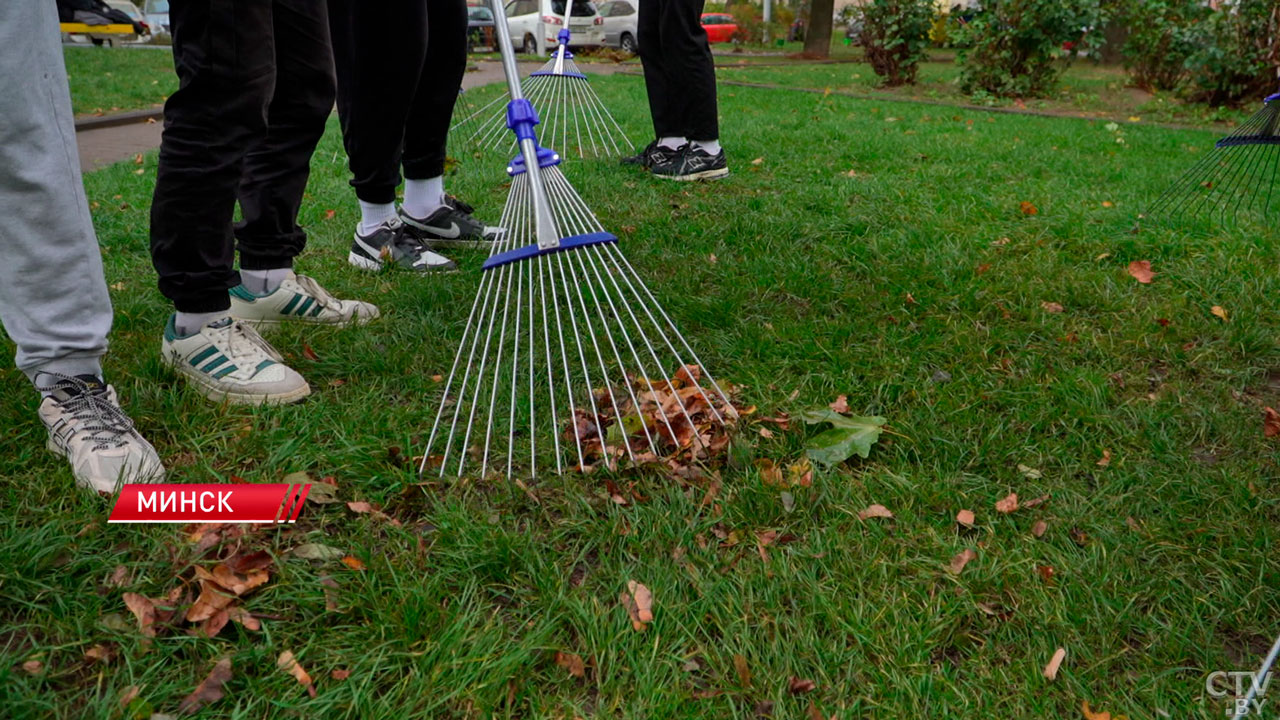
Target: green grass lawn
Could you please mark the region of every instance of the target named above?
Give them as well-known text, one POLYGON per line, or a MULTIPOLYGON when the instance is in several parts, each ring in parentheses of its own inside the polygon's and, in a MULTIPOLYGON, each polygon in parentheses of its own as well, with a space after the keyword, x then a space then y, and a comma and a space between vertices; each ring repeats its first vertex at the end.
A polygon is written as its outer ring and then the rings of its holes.
POLYGON ((101 114, 158 107, 177 87, 172 55, 168 49, 139 49, 96 47, 89 45, 64 45, 63 52, 72 93, 73 111, 77 114, 101 114))
MULTIPOLYGON (((1215 139, 1215 132, 1012 115, 781 91, 721 87, 721 117, 734 175, 715 185, 664 184, 608 161, 567 163, 565 170, 707 363, 766 415, 824 405, 846 393, 853 413, 886 416, 893 431, 870 454, 782 493, 753 470, 722 469, 719 496, 704 507, 705 485, 635 478, 642 501, 615 505, 599 476, 538 477, 525 491, 497 478, 420 482, 397 458, 421 452, 436 404, 479 279, 481 257, 459 252, 463 272, 442 277, 355 273, 344 261, 357 214, 335 121, 316 156, 302 219, 312 239, 298 266, 338 294, 377 302, 385 317, 363 330, 286 328, 269 336, 316 391, 303 406, 229 409, 200 399, 162 367, 157 350, 168 307, 156 290, 146 244, 155 155, 86 176, 116 311, 108 376, 169 465, 171 482, 277 482, 292 471, 335 478, 340 500, 375 502, 401 525, 332 505, 308 505, 295 527, 257 530, 245 543, 274 553, 272 579, 244 602, 263 621, 260 633, 230 625, 213 640, 178 629, 147 643, 121 599, 126 590, 160 598, 211 562, 174 526, 106 525, 107 503, 75 489, 64 461, 46 452, 33 394, 17 371, 1 373, 0 546, 0 696, 9 718, 120 718, 119 697, 137 687, 130 714, 172 713, 222 656, 233 662, 226 695, 203 718, 716 718, 821 717, 1079 718, 1081 704, 1133 718, 1222 717, 1222 705, 1205 697, 1207 672, 1255 668, 1280 623, 1274 544, 1280 512, 1275 443, 1263 435, 1262 407, 1280 404, 1278 235, 1255 224, 1224 231, 1191 225, 1129 233, 1139 207, 1215 139), (635 632, 617 598, 631 579, 653 589, 655 621, 635 632), (290 555, 303 542, 324 542, 363 561, 364 569, 290 555), (315 699, 275 665, 288 649, 316 680, 315 699), (1002 515, 993 506, 1010 492, 1046 503, 1002 515), (554 663, 557 651, 581 655, 588 667, 578 679, 554 663), (799 538, 760 555, 757 534, 772 530, 799 538), (1131 260, 1150 260, 1157 277, 1143 286, 1125 272, 1131 260), (1056 681, 1040 674, 1058 646, 1068 653, 1056 681), (946 567, 965 548, 978 554, 958 575, 946 567), (893 520, 858 518, 873 502, 892 510, 893 520), (814 691, 793 696, 789 678, 812 679, 814 691), (105 664, 83 657, 99 644, 114 654, 105 664), (959 509, 977 513, 972 530, 956 526, 959 509), (122 588, 106 582, 118 565, 127 569, 122 588)), ((495 220, 504 201, 500 159, 465 158, 447 185, 495 220)), ((617 75, 593 83, 638 144, 648 133, 642 81, 617 75)), ((749 424, 757 456, 785 464, 802 457, 804 427, 763 437, 749 424)))

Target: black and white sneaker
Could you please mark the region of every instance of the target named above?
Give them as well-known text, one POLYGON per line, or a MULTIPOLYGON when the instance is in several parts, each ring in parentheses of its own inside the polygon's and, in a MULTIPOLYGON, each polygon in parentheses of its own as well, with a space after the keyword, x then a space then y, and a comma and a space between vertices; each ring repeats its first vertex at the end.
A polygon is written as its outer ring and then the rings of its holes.
POLYGON ((723 149, 713 155, 691 144, 686 146, 680 156, 662 164, 653 166, 650 171, 657 177, 681 181, 712 180, 726 177, 729 173, 723 149))
POLYGON ((407 235, 427 248, 490 248, 500 237, 503 229, 485 225, 474 218, 468 210, 469 206, 455 199, 453 203, 448 202, 425 218, 415 218, 400 207, 398 214, 407 235))
POLYGON ((423 243, 411 236, 399 219, 394 218, 383 223, 372 233, 365 235, 355 233, 348 260, 351 265, 364 270, 377 271, 389 265, 417 272, 452 272, 458 268, 455 262, 426 248, 423 243))
POLYGON ((683 145, 676 149, 672 149, 662 145, 656 139, 635 155, 622 158, 619 163, 626 165, 639 165, 647 169, 651 169, 655 166, 669 162, 683 154, 688 145, 683 145))

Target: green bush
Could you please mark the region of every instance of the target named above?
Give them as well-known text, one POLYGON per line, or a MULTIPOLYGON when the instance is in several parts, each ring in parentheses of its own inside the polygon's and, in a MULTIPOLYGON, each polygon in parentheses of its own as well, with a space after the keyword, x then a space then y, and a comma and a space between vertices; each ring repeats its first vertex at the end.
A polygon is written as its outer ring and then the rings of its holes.
POLYGON ((1176 90, 1187 76, 1186 62, 1204 42, 1204 20, 1210 12, 1201 0, 1127 0, 1118 7, 1115 19, 1128 27, 1128 36, 1122 48, 1124 63, 1135 86, 1148 90, 1176 90))
POLYGON ((861 8, 861 27, 860 40, 867 60, 876 74, 882 78, 885 85, 894 86, 914 83, 919 62, 927 58, 927 52, 930 42, 929 35, 934 16, 934 0, 872 0, 861 8))
POLYGON ((1002 97, 1030 97, 1043 96, 1053 89, 1066 64, 1064 60, 1074 55, 1088 38, 1087 29, 1098 26, 1101 14, 1098 0, 988 0, 970 22, 958 31, 961 50, 958 57, 961 67, 961 87, 967 93, 980 91, 1002 97), (1074 44, 1070 52, 1062 49, 1067 42, 1074 44))
POLYGON ((1234 0, 1210 15, 1205 23, 1206 39, 1186 61, 1190 77, 1188 94, 1191 99, 1215 105, 1236 105, 1276 91, 1276 70, 1280 65, 1280 9, 1273 0, 1234 0))

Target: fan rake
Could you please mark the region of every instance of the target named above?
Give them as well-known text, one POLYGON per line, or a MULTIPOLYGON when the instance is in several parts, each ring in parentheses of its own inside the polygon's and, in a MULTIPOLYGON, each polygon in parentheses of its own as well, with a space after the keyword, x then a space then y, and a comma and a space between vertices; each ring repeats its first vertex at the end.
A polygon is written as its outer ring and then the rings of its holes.
MULTIPOLYGON (((586 76, 579 70, 568 47, 571 35, 567 27, 559 31, 557 47, 546 64, 522 82, 521 95, 542 110, 540 136, 543 142, 577 157, 616 157, 631 151, 624 132, 592 88, 586 76)), ((509 147, 511 139, 507 132, 505 107, 500 96, 461 118, 452 129, 480 149, 497 150, 509 147)), ((570 0, 566 0, 564 21, 567 26, 570 0)))
POLYGON ((1159 197, 1144 214, 1145 217, 1174 217, 1197 218, 1222 221, 1235 220, 1241 212, 1257 211, 1263 218, 1267 215, 1280 173, 1280 92, 1265 98, 1264 107, 1229 135, 1217 141, 1212 149, 1159 197))
POLYGON ((559 153, 539 146, 533 129, 540 121, 530 102, 522 97, 500 2, 493 3, 511 100, 505 115, 522 153, 506 169, 512 181, 500 225, 507 230, 489 255, 419 468, 463 475, 472 462, 482 477, 492 471, 534 476, 548 451, 556 474, 570 468, 589 469, 598 463, 614 469, 624 457, 634 464, 684 452, 694 459, 706 456, 728 437, 712 430, 737 418, 737 411, 648 287, 562 173, 559 153))

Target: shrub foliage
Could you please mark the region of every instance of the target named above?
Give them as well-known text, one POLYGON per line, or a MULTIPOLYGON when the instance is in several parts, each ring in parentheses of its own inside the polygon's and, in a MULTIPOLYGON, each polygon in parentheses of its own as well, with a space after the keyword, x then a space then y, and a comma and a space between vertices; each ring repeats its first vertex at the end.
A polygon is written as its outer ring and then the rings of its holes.
POLYGON ((934 3, 930 0, 872 0, 861 8, 862 23, 860 37, 866 58, 873 70, 887 86, 897 86, 915 82, 918 64, 927 57, 930 31, 934 15, 934 3))

